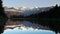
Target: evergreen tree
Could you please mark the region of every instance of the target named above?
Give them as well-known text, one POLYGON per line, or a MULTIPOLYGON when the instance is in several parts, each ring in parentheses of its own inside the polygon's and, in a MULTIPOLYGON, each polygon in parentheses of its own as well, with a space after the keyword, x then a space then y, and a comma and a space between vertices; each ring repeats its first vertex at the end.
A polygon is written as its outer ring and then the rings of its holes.
POLYGON ((7 17, 4 12, 4 8, 2 6, 2 0, 0 0, 0 34, 3 33, 4 29, 4 26, 7 20, 7 17))

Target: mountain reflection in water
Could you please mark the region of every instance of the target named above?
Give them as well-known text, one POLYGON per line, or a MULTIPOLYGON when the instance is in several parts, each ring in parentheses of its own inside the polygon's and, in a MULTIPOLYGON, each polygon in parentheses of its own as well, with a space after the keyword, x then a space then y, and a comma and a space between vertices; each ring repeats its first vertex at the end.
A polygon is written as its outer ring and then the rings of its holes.
POLYGON ((33 22, 22 20, 24 21, 17 21, 19 20, 15 21, 8 19, 7 23, 6 24, 5 29, 3 34, 56 34, 54 32, 49 30, 49 28, 44 26, 32 23, 33 22))
POLYGON ((54 32, 47 30, 40 30, 42 29, 38 30, 22 30, 18 28, 20 27, 15 27, 17 28, 11 29, 4 30, 4 33, 2 34, 56 34, 54 32))

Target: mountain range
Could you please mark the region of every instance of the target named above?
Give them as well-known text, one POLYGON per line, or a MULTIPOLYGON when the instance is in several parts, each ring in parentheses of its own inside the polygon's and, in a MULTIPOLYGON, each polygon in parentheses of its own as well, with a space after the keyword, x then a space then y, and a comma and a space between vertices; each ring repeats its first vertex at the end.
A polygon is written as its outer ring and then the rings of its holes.
POLYGON ((26 16, 30 16, 28 15, 39 13, 45 11, 47 11, 51 8, 53 8, 53 6, 49 7, 21 7, 17 9, 13 7, 4 7, 5 13, 6 14, 8 15, 6 16, 16 15, 17 16, 21 15, 26 16))

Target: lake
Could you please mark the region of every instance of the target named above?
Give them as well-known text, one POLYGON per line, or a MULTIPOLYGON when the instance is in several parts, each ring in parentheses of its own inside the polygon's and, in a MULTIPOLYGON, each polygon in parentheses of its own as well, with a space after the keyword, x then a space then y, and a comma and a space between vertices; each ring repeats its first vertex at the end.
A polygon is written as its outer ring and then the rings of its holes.
POLYGON ((45 27, 41 25, 35 24, 29 21, 23 20, 24 21, 20 21, 16 20, 18 21, 13 21, 9 19, 6 24, 5 29, 3 33, 4 34, 54 34, 56 33, 48 29, 50 28, 46 27, 45 27), (19 26, 18 27, 18 25, 19 25, 19 26))

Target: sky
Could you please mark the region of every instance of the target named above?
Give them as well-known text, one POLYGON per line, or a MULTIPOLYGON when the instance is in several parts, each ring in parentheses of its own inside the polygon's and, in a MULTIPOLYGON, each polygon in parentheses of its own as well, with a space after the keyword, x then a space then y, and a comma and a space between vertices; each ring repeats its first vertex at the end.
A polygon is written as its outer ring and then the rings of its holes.
POLYGON ((55 6, 56 4, 60 5, 60 0, 2 0, 3 2, 3 6, 14 7, 16 8, 21 7, 31 7, 35 6, 42 7, 55 6))

